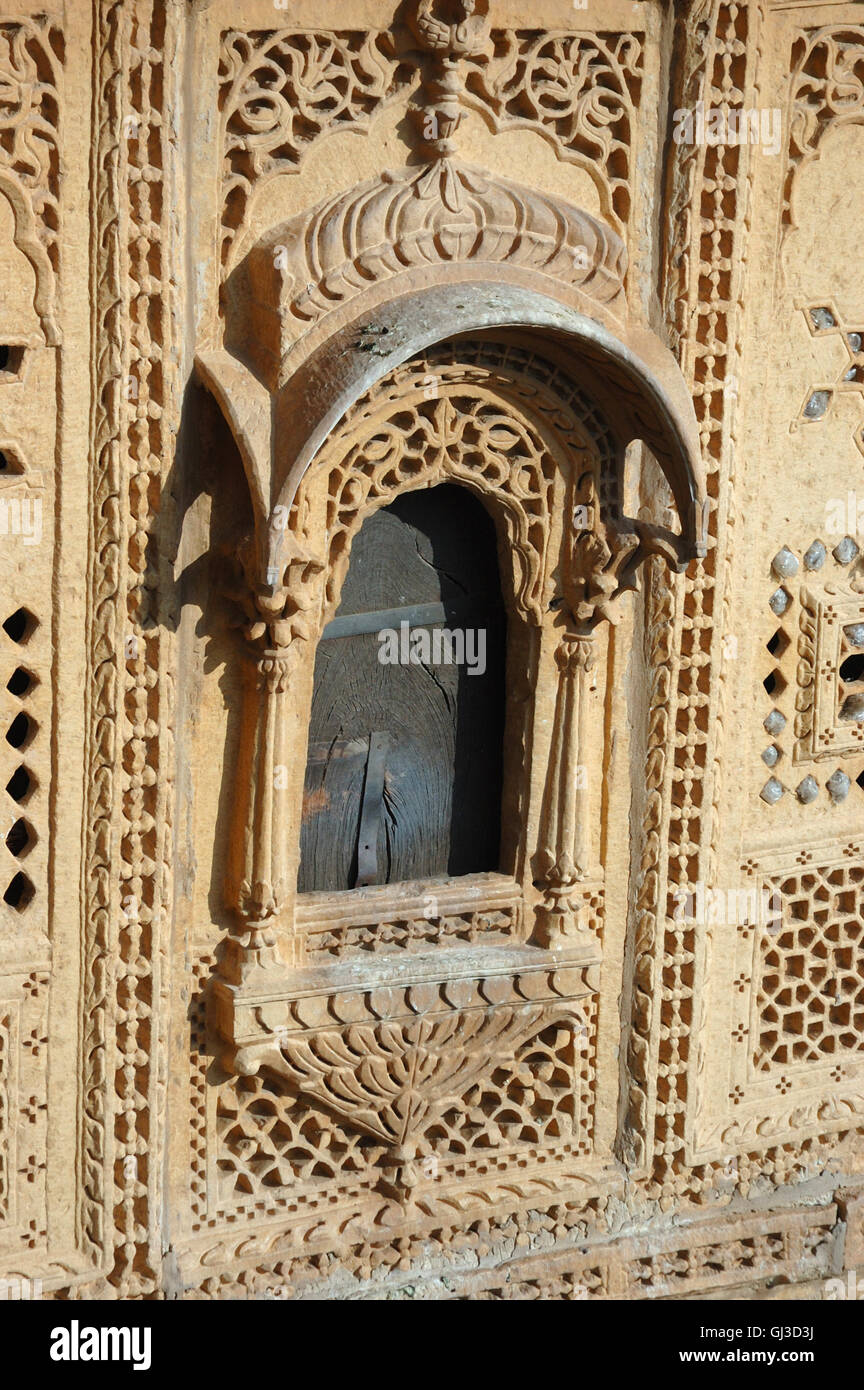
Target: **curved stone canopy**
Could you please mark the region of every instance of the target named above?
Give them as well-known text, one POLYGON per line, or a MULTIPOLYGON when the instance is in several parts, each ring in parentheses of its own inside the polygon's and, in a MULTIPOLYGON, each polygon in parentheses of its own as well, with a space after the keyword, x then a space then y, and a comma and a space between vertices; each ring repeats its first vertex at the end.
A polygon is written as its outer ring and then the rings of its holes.
POLYGON ((524 330, 569 356, 575 373, 604 400, 621 449, 640 438, 652 449, 672 488, 682 527, 674 546, 681 562, 703 552, 702 523, 705 490, 695 413, 684 379, 671 353, 653 333, 627 322, 623 284, 627 255, 618 234, 596 218, 562 200, 447 158, 423 167, 387 173, 328 200, 266 233, 232 274, 225 288, 225 348, 198 354, 198 375, 215 395, 237 438, 255 507, 261 583, 266 588, 283 569, 284 514, 321 445, 346 411, 387 372, 442 339, 473 332, 524 330))
POLYGON ((619 312, 627 259, 625 247, 617 233, 594 216, 555 197, 449 158, 428 166, 389 171, 336 196, 272 229, 254 246, 226 283, 226 348, 240 349, 271 386, 291 375, 304 338, 321 319, 364 293, 375 284, 434 266, 497 263, 533 269, 619 312), (253 341, 248 335, 250 313, 257 330, 253 341))

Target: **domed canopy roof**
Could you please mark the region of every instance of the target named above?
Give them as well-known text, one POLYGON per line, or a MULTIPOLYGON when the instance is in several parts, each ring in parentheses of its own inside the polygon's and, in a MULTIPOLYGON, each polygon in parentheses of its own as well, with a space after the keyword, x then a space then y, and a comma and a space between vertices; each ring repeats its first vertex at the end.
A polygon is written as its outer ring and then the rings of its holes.
POLYGON ((560 199, 448 158, 424 167, 385 172, 276 227, 257 243, 226 284, 228 344, 241 332, 247 352, 251 345, 263 374, 269 377, 307 330, 322 317, 378 281, 418 269, 447 263, 470 262, 474 267, 496 263, 533 269, 574 288, 614 311, 621 292, 627 263, 626 248, 617 233, 592 215, 560 199), (250 300, 261 313, 263 334, 249 345, 245 316, 250 300))
POLYGON ((256 243, 225 283, 226 347, 197 355, 199 376, 215 394, 238 439, 252 494, 262 577, 282 573, 286 516, 305 472, 344 413, 387 372, 440 340, 480 332, 523 332, 543 343, 603 406, 621 451, 635 438, 647 443, 670 482, 682 528, 669 542, 680 563, 704 550, 705 484, 697 424, 690 393, 674 357, 655 334, 628 319, 623 284, 627 254, 618 234, 594 216, 556 197, 462 163, 448 156, 369 180, 277 226, 256 243))

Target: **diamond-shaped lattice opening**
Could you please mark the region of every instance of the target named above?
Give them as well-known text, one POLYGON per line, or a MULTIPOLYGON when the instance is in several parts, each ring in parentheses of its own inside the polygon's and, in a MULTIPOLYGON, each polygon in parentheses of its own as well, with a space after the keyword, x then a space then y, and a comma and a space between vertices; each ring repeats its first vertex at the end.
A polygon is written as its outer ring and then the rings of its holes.
POLYGON ((35 677, 28 671, 24 668, 19 666, 12 674, 7 683, 7 689, 14 695, 21 698, 30 690, 34 683, 35 677))
POLYGON ((28 796, 33 784, 31 776, 26 767, 21 764, 15 771, 7 783, 5 789, 8 795, 17 803, 23 803, 28 796))
POLYGON ((35 722, 26 714, 22 712, 15 717, 5 735, 6 741, 14 748, 23 748, 29 741, 35 729, 35 722))
POLYGON ((19 911, 23 911, 32 900, 35 892, 34 886, 25 873, 17 872, 3 893, 3 901, 9 906, 19 911))
POLYGON ((864 653, 856 653, 846 658, 842 663, 839 670, 840 678, 846 685, 864 680, 864 653))
POLYGON ((767 649, 772 656, 781 657, 788 648, 790 640, 782 628, 778 628, 766 644, 767 649))
POLYGON ((25 608, 21 607, 8 617, 2 624, 4 630, 15 644, 23 644, 28 640, 37 624, 36 617, 25 608))
POLYGON ((10 829, 5 838, 6 846, 10 853, 19 858, 25 855, 32 847, 35 842, 35 831, 24 818, 19 818, 10 829))
POLYGON ((787 683, 780 670, 776 669, 768 674, 763 681, 763 686, 769 696, 778 697, 786 690, 787 683))

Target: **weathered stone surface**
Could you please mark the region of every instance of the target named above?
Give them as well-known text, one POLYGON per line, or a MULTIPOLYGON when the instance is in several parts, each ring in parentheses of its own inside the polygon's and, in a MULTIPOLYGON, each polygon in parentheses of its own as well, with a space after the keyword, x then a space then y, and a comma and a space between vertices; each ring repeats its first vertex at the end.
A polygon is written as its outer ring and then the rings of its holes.
POLYGON ((38 1280, 46 1297, 525 1299, 814 1298, 864 1264, 864 540, 857 485, 864 448, 864 303, 859 266, 864 196, 864 27, 855 4, 526 0, 294 1, 69 0, 47 9, 17 0, 0 18, 0 546, 4 820, 0 923, 0 1278, 38 1280), (453 484, 471 490, 495 523, 507 639, 501 862, 480 873, 311 893, 296 890, 316 656, 338 608, 363 522, 409 493, 453 484))

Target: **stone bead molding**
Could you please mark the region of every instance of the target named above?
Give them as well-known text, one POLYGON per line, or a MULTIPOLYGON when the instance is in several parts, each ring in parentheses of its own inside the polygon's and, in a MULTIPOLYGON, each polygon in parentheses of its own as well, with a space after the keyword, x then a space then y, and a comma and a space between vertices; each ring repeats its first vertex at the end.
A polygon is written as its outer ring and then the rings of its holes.
POLYGON ((175 80, 182 14, 159 0, 138 0, 121 10, 109 0, 94 5, 94 149, 91 218, 93 389, 90 448, 91 485, 86 780, 86 833, 82 917, 82 972, 86 985, 81 1036, 81 1182, 77 1217, 90 1297, 147 1297, 161 1286, 161 1243, 155 1214, 161 1209, 167 1066, 163 1031, 170 1006, 167 930, 173 863, 173 613, 171 571, 158 545, 171 505, 161 485, 173 461, 181 398, 172 325, 176 322, 176 284, 168 271, 177 250, 171 201, 176 158, 170 114, 178 102, 175 80))

